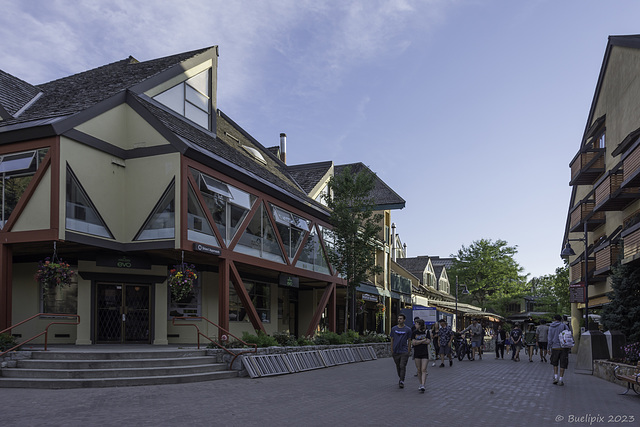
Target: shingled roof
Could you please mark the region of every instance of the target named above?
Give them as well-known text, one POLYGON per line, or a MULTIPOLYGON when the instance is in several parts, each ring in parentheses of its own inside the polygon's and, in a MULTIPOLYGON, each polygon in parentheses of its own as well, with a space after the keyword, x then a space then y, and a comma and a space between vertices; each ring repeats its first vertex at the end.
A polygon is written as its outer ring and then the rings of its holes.
POLYGON ((29 103, 33 101, 40 92, 37 88, 1 70, 0 71, 0 118, 5 120, 12 119, 16 114, 19 111, 29 103))
POLYGON ((310 194, 318 183, 323 179, 333 166, 333 162, 329 161, 321 162, 309 164, 293 165, 288 167, 288 170, 297 182, 307 194, 310 194))
POLYGON ((367 166, 360 162, 356 163, 335 166, 335 175, 339 174, 348 167, 351 169, 352 173, 356 174, 363 170, 375 175, 375 185, 371 194, 376 204, 376 209, 400 209, 404 208, 406 203, 404 199, 401 197, 393 190, 372 171, 367 166))

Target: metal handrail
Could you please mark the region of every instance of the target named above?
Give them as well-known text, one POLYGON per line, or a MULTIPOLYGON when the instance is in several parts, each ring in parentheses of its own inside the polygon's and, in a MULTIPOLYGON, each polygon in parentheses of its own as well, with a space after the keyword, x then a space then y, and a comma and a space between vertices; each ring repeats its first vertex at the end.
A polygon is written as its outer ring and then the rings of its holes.
POLYGON ((10 331, 16 327, 21 325, 33 319, 38 318, 41 316, 70 317, 76 318, 77 321, 73 323, 69 322, 50 322, 45 328, 45 330, 13 347, 13 348, 3 351, 5 352, 0 353, 0 357, 5 356, 4 355, 41 336, 45 335, 44 347, 44 351, 47 351, 48 335, 48 330, 50 326, 55 324, 78 325, 80 322, 80 316, 76 314, 68 314, 46 313, 39 313, 24 320, 1 331, 0 330, 0 334, 10 331))
POLYGON ((194 326, 197 331, 197 340, 198 350, 200 347, 200 336, 202 336, 210 341, 228 353, 234 356, 229 365, 229 369, 232 369, 235 359, 240 355, 249 353, 253 353, 257 354, 257 344, 251 344, 244 341, 231 333, 217 324, 202 316, 197 316, 193 317, 173 317, 172 325, 177 326, 194 326), (188 324, 184 323, 176 324, 175 320, 195 320, 197 319, 201 319, 218 328, 218 329, 231 336, 245 345, 250 347, 253 346, 253 350, 238 352, 240 353, 235 353, 226 348, 200 331, 199 327, 195 324, 188 324))

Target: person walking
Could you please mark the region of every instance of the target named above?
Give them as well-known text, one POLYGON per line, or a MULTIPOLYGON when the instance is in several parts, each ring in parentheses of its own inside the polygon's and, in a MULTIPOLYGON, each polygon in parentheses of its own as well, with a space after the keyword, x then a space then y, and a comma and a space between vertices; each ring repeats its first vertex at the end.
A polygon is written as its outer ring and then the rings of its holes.
POLYGON ((496 359, 504 359, 505 344, 506 338, 506 331, 502 327, 502 325, 499 325, 497 330, 495 334, 495 341, 496 359))
POLYGON ((472 332, 471 333, 471 342, 473 358, 472 360, 475 360, 476 351, 477 353, 478 351, 479 359, 482 360, 482 356, 481 349, 484 334, 482 326, 479 322, 477 318, 472 318, 472 324, 460 332, 463 334, 468 331, 472 332))
POLYGON ((539 326, 536 329, 536 337, 538 344, 540 355, 540 362, 548 362, 546 357, 548 352, 548 333, 549 327, 544 319, 542 319, 539 326))
POLYGON ((511 331, 510 335, 512 343, 511 342, 512 352, 512 361, 520 361, 519 355, 522 344, 522 332, 517 322, 514 327, 511 331))
POLYGON ((534 349, 536 345, 536 333, 534 324, 530 324, 527 330, 524 335, 524 341, 527 348, 527 353, 529 357, 529 362, 533 362, 534 349))
POLYGON ((445 355, 448 355, 449 361, 449 366, 451 367, 453 363, 451 343, 453 338, 453 332, 450 326, 448 326, 445 318, 441 318, 439 322, 439 328, 438 332, 439 342, 439 352, 441 360, 440 367, 444 367, 444 359, 445 355))
POLYGON ((548 334, 548 346, 551 350, 550 362, 554 370, 553 384, 555 385, 564 386, 564 373, 568 366, 568 355, 571 348, 563 348, 559 337, 561 332, 570 329, 562 321, 562 317, 559 315, 555 315, 554 320, 549 327, 548 334))
POLYGON ((419 319, 416 322, 416 329, 413 331, 411 345, 414 352, 414 359, 418 374, 418 379, 420 383, 418 390, 423 394, 425 391, 425 386, 427 375, 427 370, 429 359, 429 344, 431 341, 430 331, 426 329, 424 321, 425 320, 419 319))
POLYGON ((438 332, 439 330, 439 322, 435 322, 437 323, 434 323, 431 330, 432 342, 435 352, 434 363, 433 361, 432 366, 435 366, 435 360, 437 360, 439 356, 439 349, 440 349, 438 332))
POLYGON ((397 317, 398 324, 391 329, 391 335, 390 333, 392 355, 395 363, 399 380, 399 388, 404 388, 404 383, 406 372, 406 368, 411 350, 411 344, 410 340, 412 332, 411 328, 405 324, 406 316, 401 313, 397 317))

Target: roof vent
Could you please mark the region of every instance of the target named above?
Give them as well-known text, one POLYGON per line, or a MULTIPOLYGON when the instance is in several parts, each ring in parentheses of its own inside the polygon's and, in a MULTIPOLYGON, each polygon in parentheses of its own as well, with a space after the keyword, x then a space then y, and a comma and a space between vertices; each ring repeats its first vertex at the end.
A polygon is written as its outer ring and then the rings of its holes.
POLYGON ((252 147, 244 145, 242 147, 249 153, 251 154, 253 158, 260 162, 264 164, 268 164, 264 158, 260 152, 256 149, 252 147))

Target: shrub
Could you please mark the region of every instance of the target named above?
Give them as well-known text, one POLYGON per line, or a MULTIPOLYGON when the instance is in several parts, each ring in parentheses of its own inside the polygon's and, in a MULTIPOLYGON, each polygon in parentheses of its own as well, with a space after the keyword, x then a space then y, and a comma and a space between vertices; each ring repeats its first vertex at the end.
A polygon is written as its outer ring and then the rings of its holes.
POLYGON ((298 342, 295 337, 287 332, 274 332, 273 334, 273 338, 277 341, 278 345, 283 346, 295 346, 299 345, 298 342))
POLYGON ((635 343, 629 344, 622 347, 624 354, 624 358, 626 362, 633 365, 637 364, 640 359, 640 341, 635 343))
POLYGON ((314 345, 314 341, 312 337, 308 336, 300 336, 297 340, 297 345, 302 346, 309 346, 314 345))
POLYGON ((4 334, 0 334, 0 352, 2 352, 9 349, 14 347, 18 344, 15 338, 15 337, 10 334, 2 333, 4 334))
POLYGON ((266 347, 277 346, 279 345, 275 338, 268 335, 261 331, 257 331, 257 336, 249 333, 245 331, 243 333, 242 340, 250 344, 255 344, 259 347, 266 347))
POLYGON ((362 337, 363 342, 366 343, 376 343, 389 342, 390 340, 389 336, 385 334, 381 333, 377 333, 374 331, 365 331, 365 333, 362 337))

